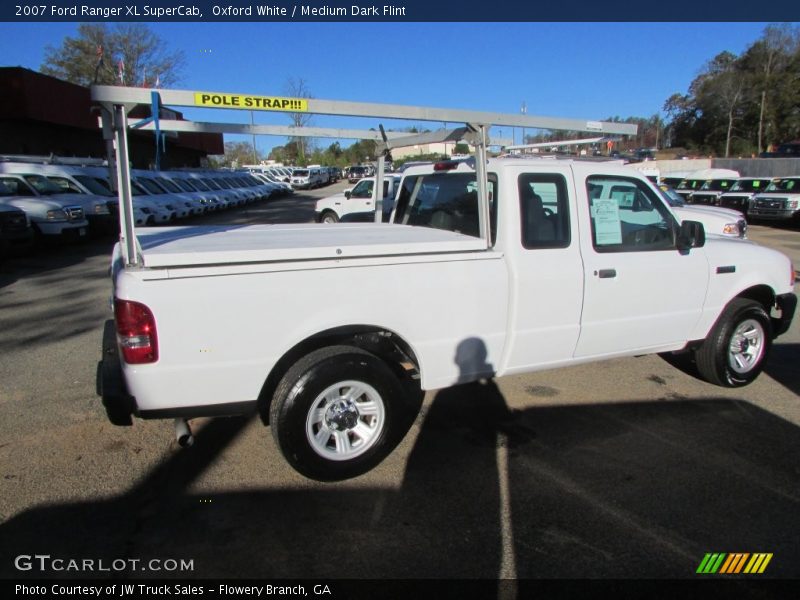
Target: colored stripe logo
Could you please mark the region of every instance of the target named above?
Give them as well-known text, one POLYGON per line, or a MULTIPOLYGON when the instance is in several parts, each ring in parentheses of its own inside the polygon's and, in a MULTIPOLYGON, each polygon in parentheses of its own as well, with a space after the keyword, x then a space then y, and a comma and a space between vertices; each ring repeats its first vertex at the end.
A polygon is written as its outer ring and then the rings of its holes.
POLYGON ((706 553, 696 571, 697 574, 762 574, 766 569, 773 556, 772 553, 706 553))

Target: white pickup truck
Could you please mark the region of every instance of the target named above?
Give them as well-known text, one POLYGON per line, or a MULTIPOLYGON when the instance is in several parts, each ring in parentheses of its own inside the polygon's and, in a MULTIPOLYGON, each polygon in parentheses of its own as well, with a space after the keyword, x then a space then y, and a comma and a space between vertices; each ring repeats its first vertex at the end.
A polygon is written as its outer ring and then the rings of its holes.
MULTIPOLYGON (((355 186, 333 195, 318 200, 315 205, 315 221, 326 223, 337 223, 347 215, 366 213, 370 213, 374 215, 376 195, 375 184, 375 177, 362 178, 355 186)), ((383 210, 391 211, 394 198, 400 182, 401 176, 388 174, 383 180, 383 210)))
POLYGON ((732 387, 749 384, 761 371, 774 338, 788 329, 796 306, 795 273, 786 255, 750 242, 704 234, 701 223, 677 220, 652 184, 625 166, 580 161, 499 159, 487 163, 488 205, 479 211, 477 174, 468 163, 445 163, 405 170, 391 223, 174 227, 140 232, 137 267, 124 266, 119 245, 112 260, 115 321, 107 324, 98 378, 107 412, 113 423, 131 425, 131 415, 147 418, 176 418, 257 413, 268 423, 285 458, 300 473, 319 480, 338 480, 362 474, 380 462, 407 431, 411 390, 429 390, 490 377, 648 353, 691 352, 701 375, 713 384, 732 387), (236 311, 214 311, 209 308, 233 303, 236 311))

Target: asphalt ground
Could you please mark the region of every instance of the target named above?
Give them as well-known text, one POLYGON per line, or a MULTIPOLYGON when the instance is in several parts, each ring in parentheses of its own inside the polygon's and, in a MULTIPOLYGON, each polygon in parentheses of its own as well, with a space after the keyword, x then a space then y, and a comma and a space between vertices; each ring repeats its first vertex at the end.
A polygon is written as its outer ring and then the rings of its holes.
MULTIPOLYGON (((707 553, 773 553, 764 578, 800 577, 800 317, 776 343, 764 374, 751 386, 733 390, 712 386, 654 356, 616 360, 428 392, 419 415, 401 445, 377 469, 352 481, 324 484, 305 479, 286 466, 267 429, 256 419, 196 419, 194 447, 178 448, 171 421, 137 421, 129 428, 109 424, 94 389, 103 323, 110 316, 108 266, 111 240, 100 240, 7 260, 0 270, 0 578, 22 577, 361 578, 517 579, 530 578, 697 579, 696 569, 707 553), (18 570, 14 557, 39 553, 62 559, 189 560, 191 572, 142 570, 140 563, 111 573, 18 570)), ((198 220, 207 223, 298 222, 312 219, 314 198, 347 187, 343 184, 198 220)), ((788 253, 800 266, 800 231, 753 224, 750 238, 788 253)))

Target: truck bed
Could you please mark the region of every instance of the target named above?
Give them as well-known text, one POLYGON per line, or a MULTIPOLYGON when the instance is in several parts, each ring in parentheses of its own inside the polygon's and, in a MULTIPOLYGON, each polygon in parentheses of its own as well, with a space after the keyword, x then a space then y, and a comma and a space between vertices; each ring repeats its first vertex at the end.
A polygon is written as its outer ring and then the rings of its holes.
POLYGON ((387 224, 309 224, 226 226, 188 226, 136 230, 146 268, 154 268, 308 260, 340 259, 360 257, 479 251, 485 248, 483 240, 453 232, 429 228, 387 224))

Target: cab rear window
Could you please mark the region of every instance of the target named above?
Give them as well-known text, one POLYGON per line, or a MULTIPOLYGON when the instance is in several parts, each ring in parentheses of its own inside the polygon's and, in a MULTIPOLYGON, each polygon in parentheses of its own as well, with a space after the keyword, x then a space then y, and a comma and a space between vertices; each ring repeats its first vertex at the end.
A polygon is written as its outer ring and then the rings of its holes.
MULTIPOLYGON (((452 231, 475 237, 480 237, 477 185, 475 173, 434 173, 421 175, 409 176, 404 179, 398 195, 394 223, 435 228, 452 231)), ((496 205, 497 177, 493 174, 489 174, 490 222, 492 245, 496 235, 496 205)))

